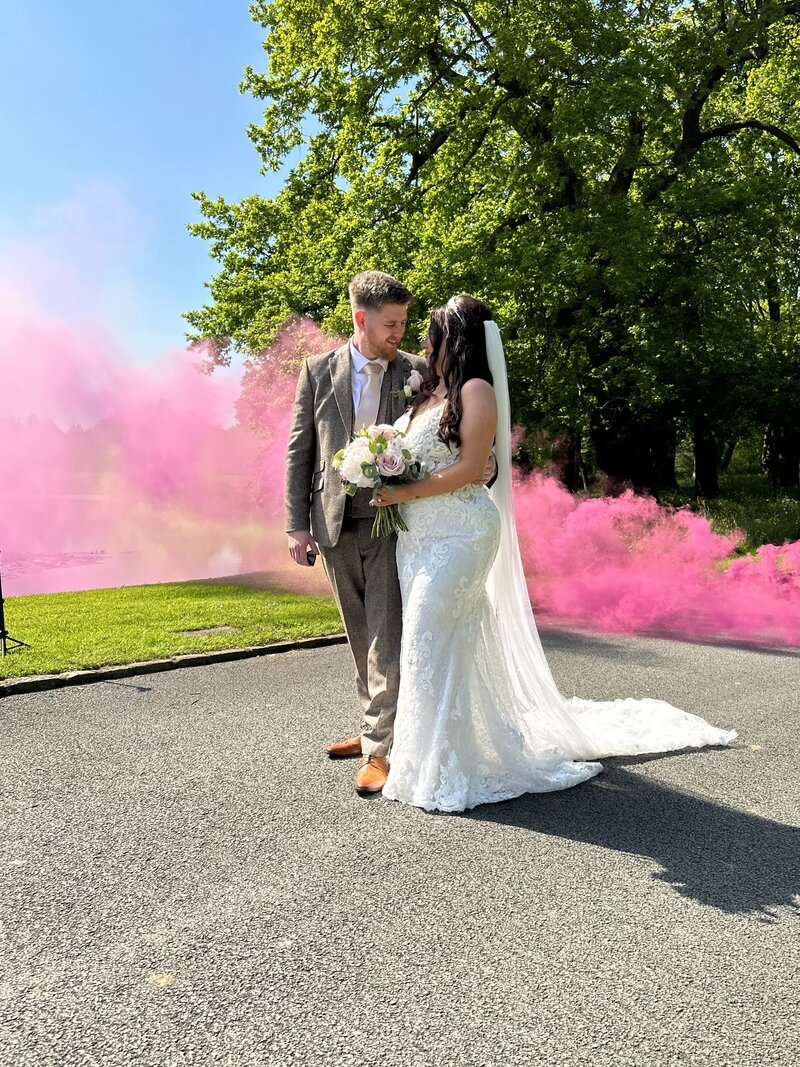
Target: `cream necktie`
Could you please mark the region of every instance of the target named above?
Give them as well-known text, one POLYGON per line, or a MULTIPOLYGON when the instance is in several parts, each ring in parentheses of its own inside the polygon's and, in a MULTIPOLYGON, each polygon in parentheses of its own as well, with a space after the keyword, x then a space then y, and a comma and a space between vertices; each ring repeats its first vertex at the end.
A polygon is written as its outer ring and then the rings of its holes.
POLYGON ((354 430, 357 431, 364 427, 376 424, 379 410, 383 368, 378 361, 366 363, 359 373, 366 374, 367 380, 360 393, 358 408, 355 414, 354 430))

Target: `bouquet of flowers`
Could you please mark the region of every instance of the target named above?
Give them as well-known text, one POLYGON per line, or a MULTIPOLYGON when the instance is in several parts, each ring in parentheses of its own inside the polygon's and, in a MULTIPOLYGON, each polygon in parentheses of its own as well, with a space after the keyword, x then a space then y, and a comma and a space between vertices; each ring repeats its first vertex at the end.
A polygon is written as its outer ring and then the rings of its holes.
MULTIPOLYGON (((333 467, 338 470, 347 494, 352 497, 359 488, 370 488, 374 490, 383 486, 420 480, 429 477, 423 463, 415 457, 407 443, 405 434, 390 425, 374 425, 357 432, 350 444, 335 454, 332 461, 333 467)), ((378 508, 372 530, 373 538, 408 529, 396 504, 378 508)))

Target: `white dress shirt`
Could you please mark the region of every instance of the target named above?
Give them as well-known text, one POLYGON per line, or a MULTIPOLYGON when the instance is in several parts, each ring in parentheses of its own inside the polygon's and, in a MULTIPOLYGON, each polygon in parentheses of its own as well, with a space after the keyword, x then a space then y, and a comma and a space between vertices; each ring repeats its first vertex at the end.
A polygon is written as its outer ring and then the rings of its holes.
POLYGON ((366 383, 368 375, 360 372, 367 363, 376 363, 380 365, 383 372, 380 379, 382 387, 383 375, 388 369, 389 361, 385 359, 370 360, 359 351, 351 338, 350 344, 352 397, 353 401, 353 411, 357 412, 362 391, 366 383))

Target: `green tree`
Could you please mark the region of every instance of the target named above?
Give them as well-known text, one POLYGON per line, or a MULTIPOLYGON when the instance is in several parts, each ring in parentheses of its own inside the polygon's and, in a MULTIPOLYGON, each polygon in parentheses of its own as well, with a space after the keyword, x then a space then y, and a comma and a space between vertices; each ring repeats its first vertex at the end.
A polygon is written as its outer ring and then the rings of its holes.
POLYGON ((719 448, 757 415, 753 397, 774 396, 796 349, 761 314, 776 286, 788 298, 798 271, 790 247, 798 232, 800 0, 664 2, 573 0, 411 0, 398 10, 373 0, 259 0, 250 9, 266 33, 267 73, 247 69, 242 88, 265 101, 264 124, 249 131, 265 168, 277 169, 301 145, 305 151, 277 197, 253 196, 233 205, 197 194, 202 221, 193 226, 220 265, 208 305, 187 315, 195 337, 211 340, 222 362, 232 346, 257 353, 289 314, 308 314, 326 331, 347 329, 346 281, 356 271, 374 266, 399 274, 418 295, 417 313, 457 291, 473 292, 492 303, 506 339, 516 419, 566 436, 576 457, 587 452, 610 475, 653 487, 673 481, 675 435, 684 430, 694 437, 698 490, 713 494, 719 448))

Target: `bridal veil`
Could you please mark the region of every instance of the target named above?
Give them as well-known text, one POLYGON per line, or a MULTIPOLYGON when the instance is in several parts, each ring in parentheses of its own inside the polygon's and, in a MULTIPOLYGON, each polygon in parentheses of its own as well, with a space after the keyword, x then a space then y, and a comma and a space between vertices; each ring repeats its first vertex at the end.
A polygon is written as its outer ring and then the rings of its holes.
POLYGON ((498 413, 495 451, 499 473, 490 493, 502 519, 498 551, 486 586, 500 636, 505 668, 516 698, 514 708, 507 711, 519 731, 536 751, 542 752, 542 741, 555 752, 571 759, 584 760, 613 755, 631 755, 718 744, 729 744, 736 736, 735 732, 717 729, 696 716, 658 699, 622 699, 600 702, 562 696, 552 676, 535 623, 522 564, 513 506, 510 402, 505 358, 501 336, 496 321, 484 322, 489 369, 492 373, 498 413))

